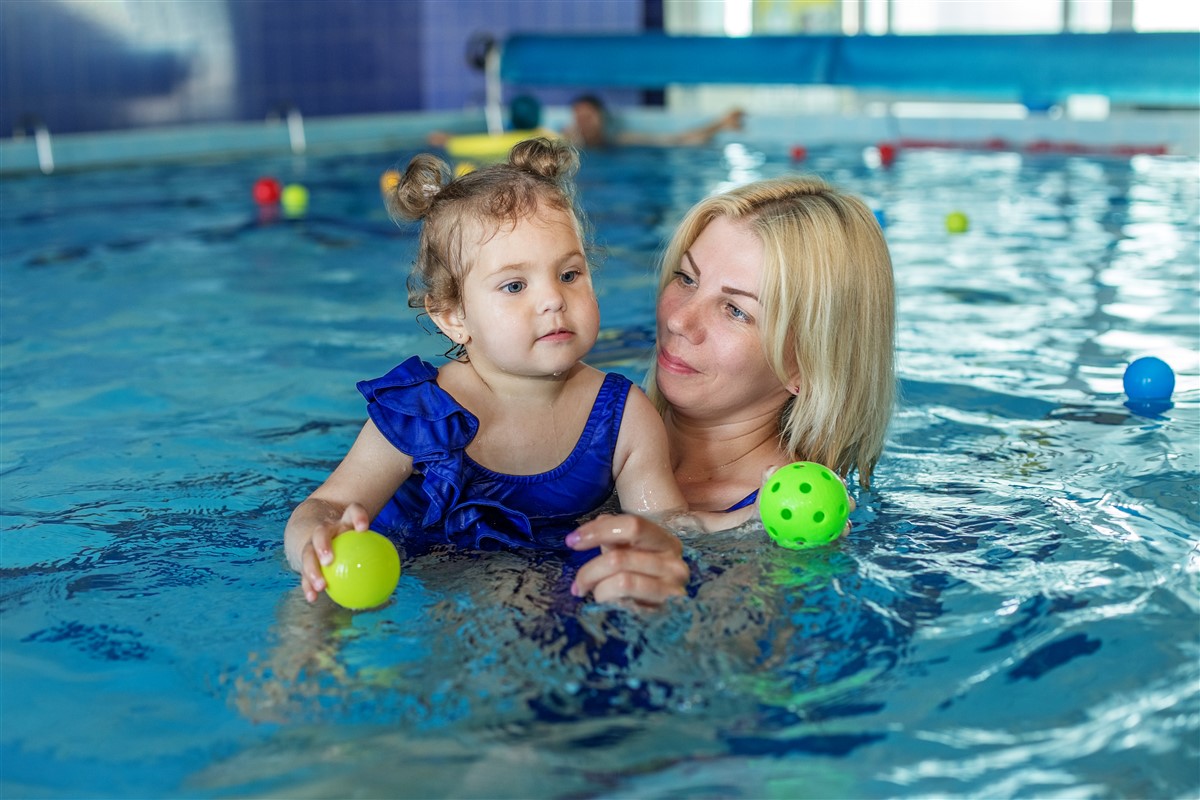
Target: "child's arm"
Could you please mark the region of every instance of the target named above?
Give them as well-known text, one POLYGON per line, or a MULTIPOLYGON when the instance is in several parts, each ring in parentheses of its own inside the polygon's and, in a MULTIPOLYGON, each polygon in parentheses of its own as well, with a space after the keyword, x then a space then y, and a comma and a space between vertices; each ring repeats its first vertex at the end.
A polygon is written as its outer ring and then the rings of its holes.
POLYGON ((690 527, 709 532, 736 527, 750 518, 756 511, 756 505, 746 511, 726 513, 720 512, 689 511, 672 469, 666 432, 661 417, 643 392, 635 387, 630 389, 617 443, 614 464, 617 492, 624 512, 647 516, 660 522, 673 521, 676 527, 690 527))
POLYGON ((285 529, 284 538, 285 551, 289 565, 301 574, 301 582, 306 598, 311 602, 326 588, 320 565, 332 562, 331 539, 347 530, 364 530, 412 472, 412 459, 387 441, 372 422, 368 420, 348 453, 329 478, 293 511, 285 529))
POLYGON ((674 477, 665 427, 657 411, 644 393, 636 387, 631 387, 628 394, 614 453, 614 478, 623 511, 647 516, 660 521, 687 512, 687 504, 674 477))
POLYGON ((572 586, 572 593, 577 596, 592 595, 598 602, 627 602, 646 607, 658 606, 673 596, 683 595, 691 571, 682 558, 682 545, 679 539, 665 524, 669 520, 682 521, 687 510, 686 503, 673 474, 665 428, 659 415, 644 393, 635 387, 630 387, 614 454, 614 476, 624 514, 600 516, 582 525, 565 539, 567 546, 576 550, 600 549, 602 553, 581 567, 572 586))

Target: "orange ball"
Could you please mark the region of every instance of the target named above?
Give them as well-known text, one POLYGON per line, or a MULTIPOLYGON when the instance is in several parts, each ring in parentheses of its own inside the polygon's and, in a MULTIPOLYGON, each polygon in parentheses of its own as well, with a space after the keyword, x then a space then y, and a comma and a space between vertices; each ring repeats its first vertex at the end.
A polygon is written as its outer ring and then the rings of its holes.
POLYGON ((400 175, 398 171, 394 169, 387 169, 380 177, 379 184, 381 193, 388 194, 393 191, 400 181, 400 175))

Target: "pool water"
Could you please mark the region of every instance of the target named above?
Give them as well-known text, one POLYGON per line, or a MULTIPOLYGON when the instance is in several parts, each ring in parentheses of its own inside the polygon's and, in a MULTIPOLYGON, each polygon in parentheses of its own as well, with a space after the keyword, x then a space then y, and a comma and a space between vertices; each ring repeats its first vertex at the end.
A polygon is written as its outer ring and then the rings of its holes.
POLYGON ((416 237, 388 221, 377 196, 379 173, 411 153, 178 165, 6 179, 0 186, 2 454, 0 794, 6 797, 959 797, 1192 797, 1200 793, 1200 321, 1200 171, 1194 157, 1101 158, 939 150, 909 151, 884 170, 859 148, 816 148, 797 166, 783 149, 747 142, 694 150, 586 154, 580 188, 604 254, 598 281, 604 330, 592 363, 641 378, 653 343, 653 258, 688 206, 716 189, 801 169, 867 196, 886 221, 898 282, 900 402, 873 493, 860 493, 849 538, 807 553, 777 549, 759 527, 686 539, 696 569, 691 598, 646 616, 573 599, 568 570, 553 556, 435 552, 406 560, 394 603, 366 614, 305 604, 280 548, 285 518, 346 452, 365 416, 354 381, 379 375, 413 352, 435 360, 445 349, 405 304, 404 279, 416 237), (1123 406, 1123 366, 1142 354, 1163 357, 1178 373, 1172 408, 1134 411, 1123 406), (309 187, 308 214, 294 218, 260 212, 250 200, 251 183, 264 173, 309 187), (947 234, 945 216, 965 212, 970 231, 947 234))

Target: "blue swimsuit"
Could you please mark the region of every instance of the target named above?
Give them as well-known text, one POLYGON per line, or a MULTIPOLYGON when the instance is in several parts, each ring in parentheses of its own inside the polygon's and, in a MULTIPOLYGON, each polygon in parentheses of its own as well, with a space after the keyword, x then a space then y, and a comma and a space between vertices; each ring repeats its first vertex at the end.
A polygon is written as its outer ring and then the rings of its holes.
POLYGON ((469 548, 492 549, 505 547, 564 550, 563 538, 578 526, 578 520, 600 507, 614 491, 613 455, 631 382, 620 374, 606 374, 583 432, 569 456, 553 470, 535 475, 509 475, 488 470, 464 452, 478 431, 479 420, 436 383, 437 369, 413 356, 379 379, 359 382, 357 387, 367 400, 369 416, 388 442, 413 458, 413 473, 373 521, 374 528, 414 545, 447 543, 469 548))

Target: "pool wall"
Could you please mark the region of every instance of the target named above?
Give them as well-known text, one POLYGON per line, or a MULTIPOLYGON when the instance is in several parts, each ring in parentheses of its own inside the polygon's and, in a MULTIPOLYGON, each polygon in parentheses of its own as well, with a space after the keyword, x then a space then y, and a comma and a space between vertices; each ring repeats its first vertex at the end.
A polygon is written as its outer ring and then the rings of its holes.
MULTIPOLYGON (((884 141, 910 146, 935 146, 1069 152, 1073 150, 1121 155, 1143 152, 1189 155, 1200 154, 1200 126, 1194 113, 1175 111, 1113 113, 1103 120, 1056 118, 1043 114, 1017 119, 900 116, 885 114, 777 115, 751 113, 747 118, 744 135, 752 141, 785 149, 840 144, 875 145, 884 141)), ((284 121, 183 126, 49 137, 49 165, 36 137, 0 140, 0 174, 63 171, 135 163, 182 161, 295 152, 293 133, 284 121)), ((486 131, 484 110, 455 112, 424 112, 315 118, 303 121, 303 151, 313 153, 403 150, 421 146, 430 130, 465 133, 486 131)), ((706 115, 649 108, 633 108, 620 111, 622 124, 633 130, 663 132, 684 129, 707 119, 706 115)), ((544 125, 559 130, 568 122, 569 112, 563 105, 544 109, 544 125)), ((731 141, 744 134, 726 132, 717 142, 731 141)))
POLYGON ((1200 34, 1186 32, 1112 33, 1012 35, 760 36, 733 37, 668 35, 661 33, 587 35, 517 34, 503 42, 498 65, 499 76, 507 83, 534 86, 618 87, 652 89, 672 84, 808 84, 942 96, 970 96, 1025 103, 1030 109, 1045 109, 1078 94, 1102 95, 1118 103, 1196 107, 1200 102, 1200 34))
MULTIPOLYGON (((484 76, 465 59, 468 43, 479 34, 501 38, 514 31, 636 32, 644 29, 644 4, 653 0, 548 3, 543 0, 337 0, 154 0, 150 2, 94 2, 90 0, 5 0, 0 3, 0 136, 38 120, 54 135, 176 125, 261 121, 285 104, 297 107, 308 118, 420 111, 456 111, 483 104, 484 76)), ((566 92, 549 91, 542 102, 553 103, 566 92)))

